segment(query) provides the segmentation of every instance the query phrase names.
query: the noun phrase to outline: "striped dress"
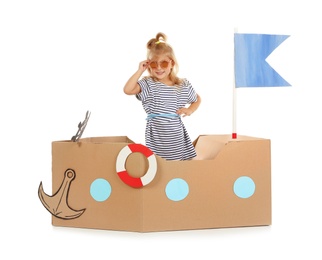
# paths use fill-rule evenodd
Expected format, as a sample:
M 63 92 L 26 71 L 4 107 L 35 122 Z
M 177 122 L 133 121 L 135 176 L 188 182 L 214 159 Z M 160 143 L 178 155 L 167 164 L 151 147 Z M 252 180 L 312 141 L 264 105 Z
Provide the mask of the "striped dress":
M 148 77 L 146 77 L 138 81 L 142 91 L 136 95 L 137 99 L 141 101 L 144 109 L 148 116 L 145 133 L 145 138 L 146 146 L 152 150 L 157 155 L 167 160 L 189 160 L 196 156 L 196 153 L 193 145 L 180 116 L 176 116 L 176 111 L 180 108 L 197 101 L 197 94 L 188 80 L 184 80 L 181 86 L 168 86 L 160 82 L 154 80 Z

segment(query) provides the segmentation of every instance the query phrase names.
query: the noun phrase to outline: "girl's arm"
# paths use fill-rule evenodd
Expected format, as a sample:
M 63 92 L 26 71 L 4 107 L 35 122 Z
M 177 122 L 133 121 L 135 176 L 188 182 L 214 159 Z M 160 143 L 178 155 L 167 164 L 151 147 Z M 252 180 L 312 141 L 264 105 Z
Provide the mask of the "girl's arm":
M 177 114 L 185 116 L 189 116 L 198 109 L 199 106 L 201 102 L 201 99 L 199 95 L 197 93 L 197 98 L 196 102 L 191 103 L 189 107 L 185 108 L 185 107 L 178 109 Z
M 141 89 L 138 83 L 137 83 L 140 78 L 147 67 L 149 62 L 150 61 L 146 60 L 141 62 L 140 63 L 139 68 L 129 79 L 125 85 L 123 89 L 124 93 L 128 95 L 134 95 L 140 93 Z

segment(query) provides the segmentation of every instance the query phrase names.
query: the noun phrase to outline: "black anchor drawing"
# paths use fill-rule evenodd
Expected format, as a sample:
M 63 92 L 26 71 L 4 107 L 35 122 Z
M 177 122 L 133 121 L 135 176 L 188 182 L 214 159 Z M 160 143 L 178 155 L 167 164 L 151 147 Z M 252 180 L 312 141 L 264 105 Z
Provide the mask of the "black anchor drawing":
M 54 216 L 63 219 L 72 219 L 77 218 L 84 213 L 85 209 L 77 210 L 72 209 L 68 204 L 68 199 L 69 189 L 72 181 L 75 179 L 76 175 L 75 171 L 71 169 L 67 169 L 64 174 L 64 178 L 60 187 L 56 193 L 51 196 L 44 192 L 42 182 L 40 184 L 38 190 L 38 195 L 42 203 L 47 210 Z M 84 131 L 90 116 L 90 112 L 87 110 L 84 121 L 78 124 L 78 130 L 76 134 L 71 138 L 71 141 L 76 142 L 80 139 Z
M 77 218 L 84 213 L 85 209 L 77 210 L 72 209 L 68 204 L 68 198 L 69 190 L 71 182 L 75 179 L 76 175 L 74 170 L 68 168 L 65 172 L 63 181 L 57 192 L 51 196 L 48 195 L 44 192 L 42 182 L 40 183 L 38 191 L 38 195 L 42 203 L 47 210 L 54 216 L 63 219 L 72 219 Z

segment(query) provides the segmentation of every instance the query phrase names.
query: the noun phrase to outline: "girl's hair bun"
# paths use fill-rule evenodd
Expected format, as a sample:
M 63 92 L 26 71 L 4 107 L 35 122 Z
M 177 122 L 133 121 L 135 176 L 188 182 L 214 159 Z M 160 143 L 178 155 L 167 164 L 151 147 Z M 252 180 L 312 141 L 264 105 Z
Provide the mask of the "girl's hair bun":
M 156 45 L 160 44 L 161 43 L 166 43 L 167 39 L 167 37 L 164 33 L 160 32 L 158 33 L 157 33 L 156 37 L 151 39 L 151 40 L 148 41 L 147 45 L 147 49 L 151 49 Z

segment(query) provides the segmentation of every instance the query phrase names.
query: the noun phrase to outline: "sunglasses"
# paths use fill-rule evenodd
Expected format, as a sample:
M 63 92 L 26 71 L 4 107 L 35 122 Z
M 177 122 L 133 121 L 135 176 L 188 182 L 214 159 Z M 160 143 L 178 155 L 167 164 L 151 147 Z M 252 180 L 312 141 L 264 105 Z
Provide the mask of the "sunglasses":
M 150 62 L 149 65 L 151 69 L 155 69 L 159 67 L 158 66 L 159 64 L 161 68 L 164 69 L 168 68 L 168 66 L 170 62 L 170 61 L 163 60 L 163 61 L 158 62 L 154 61 Z

